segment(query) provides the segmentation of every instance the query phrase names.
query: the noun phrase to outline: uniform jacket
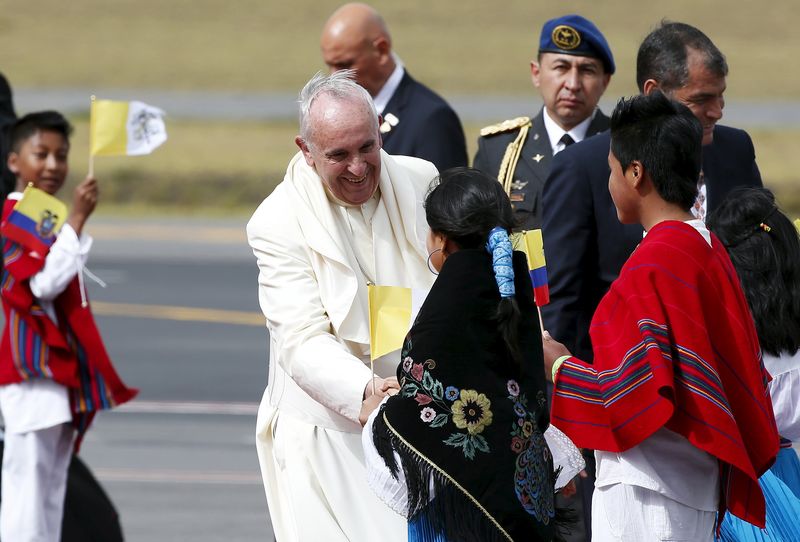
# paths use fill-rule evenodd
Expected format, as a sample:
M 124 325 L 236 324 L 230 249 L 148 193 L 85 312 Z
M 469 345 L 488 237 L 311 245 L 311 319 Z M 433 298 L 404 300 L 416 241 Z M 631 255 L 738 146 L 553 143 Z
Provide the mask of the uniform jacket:
M 592 360 L 592 349 L 588 333 L 590 323 L 596 307 L 629 256 L 642 239 L 644 229 L 639 225 L 624 225 L 619 222 L 608 188 L 609 169 L 607 161 L 611 134 L 607 131 L 561 151 L 555 158 L 543 192 L 543 233 L 550 291 L 550 304 L 542 307 L 543 320 L 548 331 L 578 358 Z M 748 134 L 742 130 L 717 125 L 715 129 L 713 142 L 703 148 L 703 169 L 707 190 L 707 210 L 712 211 L 732 188 L 739 186 L 762 186 L 761 176 L 755 161 L 754 147 Z
M 360 433 L 358 418 L 364 388 L 371 376 L 369 365 L 369 326 L 366 283 L 344 237 L 351 234 L 341 230 L 334 218 L 335 206 L 327 198 L 319 178 L 298 153 L 289 164 L 286 178 L 258 208 L 247 225 L 247 236 L 259 265 L 259 299 L 270 337 L 269 383 L 259 413 L 259 429 L 269 422 L 269 413 L 279 410 L 312 424 L 331 429 Z M 429 289 L 434 277 L 427 269 L 425 242 L 427 227 L 422 204 L 430 183 L 438 175 L 432 164 L 415 158 L 390 156 L 382 152 L 382 168 L 380 180 L 381 204 L 373 219 L 376 281 L 381 284 Z M 397 362 L 396 358 L 387 375 L 391 374 Z
M 458 116 L 446 101 L 427 87 L 413 79 L 406 70 L 400 83 L 383 111 L 384 122 L 382 128 L 383 149 L 389 154 L 411 156 L 424 159 L 434 163 L 439 171 L 458 166 L 466 166 L 468 162 L 464 132 Z M 397 123 L 393 126 L 389 119 L 394 119 Z
M 552 165 L 553 157 L 552 149 L 543 118 L 543 110 L 532 119 L 532 125 L 524 143 L 515 171 L 510 197 L 519 229 L 529 230 L 541 228 L 542 208 L 542 190 Z M 473 166 L 493 177 L 497 177 L 507 147 L 518 136 L 519 128 L 480 137 L 478 141 L 478 147 Z M 598 110 L 587 131 L 586 138 L 608 129 L 610 119 Z

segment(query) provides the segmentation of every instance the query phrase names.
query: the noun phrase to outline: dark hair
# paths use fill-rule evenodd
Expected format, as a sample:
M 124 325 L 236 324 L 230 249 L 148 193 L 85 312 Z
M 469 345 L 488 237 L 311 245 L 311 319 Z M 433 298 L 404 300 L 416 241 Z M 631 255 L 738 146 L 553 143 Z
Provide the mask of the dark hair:
M 728 67 L 725 57 L 709 38 L 700 30 L 688 24 L 664 20 L 643 41 L 638 50 L 636 78 L 639 90 L 643 92 L 645 80 L 652 79 L 656 81 L 661 89 L 668 92 L 681 88 L 687 84 L 689 72 L 687 63 L 689 51 L 694 51 L 705 55 L 705 67 L 713 74 L 719 77 L 725 77 L 728 73 Z
M 72 127 L 65 117 L 61 113 L 54 111 L 44 111 L 38 112 L 30 113 L 18 119 L 11 127 L 9 138 L 9 144 L 12 152 L 19 152 L 24 142 L 40 131 L 49 131 L 59 133 L 68 141 L 72 131 Z
M 774 195 L 768 189 L 744 187 L 733 190 L 719 206 L 707 218 L 707 227 L 715 233 L 725 246 L 738 275 L 744 292 L 751 309 L 762 350 L 776 356 L 784 352 L 794 355 L 800 347 L 800 241 L 796 227 L 776 206 Z
M 499 182 L 476 169 L 465 167 L 457 167 L 442 171 L 437 182 L 429 192 L 425 200 L 426 219 L 432 231 L 445 236 L 461 249 L 485 249 L 490 231 L 497 226 L 503 227 L 510 235 L 514 222 L 513 213 L 509 199 Z M 515 297 L 501 297 L 496 315 L 499 329 L 512 356 L 517 362 L 520 358 L 517 336 L 517 332 L 520 313 Z
M 642 95 L 620 100 L 613 112 L 610 123 L 611 139 L 611 151 L 620 163 L 624 173 L 634 160 L 640 161 L 649 175 L 659 195 L 667 202 L 679 205 L 684 210 L 690 209 L 696 199 L 698 179 L 701 167 L 701 149 L 703 130 L 699 121 L 686 106 L 668 98 L 659 90 L 647 96 Z

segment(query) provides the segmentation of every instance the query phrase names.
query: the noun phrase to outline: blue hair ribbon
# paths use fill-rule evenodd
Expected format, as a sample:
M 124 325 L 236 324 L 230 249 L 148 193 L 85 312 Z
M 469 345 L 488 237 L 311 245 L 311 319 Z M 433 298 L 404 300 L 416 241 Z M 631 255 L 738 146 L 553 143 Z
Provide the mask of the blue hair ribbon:
M 513 263 L 513 248 L 507 232 L 504 228 L 497 226 L 490 231 L 486 248 L 492 255 L 493 267 L 495 277 L 501 297 L 513 297 L 515 293 Z

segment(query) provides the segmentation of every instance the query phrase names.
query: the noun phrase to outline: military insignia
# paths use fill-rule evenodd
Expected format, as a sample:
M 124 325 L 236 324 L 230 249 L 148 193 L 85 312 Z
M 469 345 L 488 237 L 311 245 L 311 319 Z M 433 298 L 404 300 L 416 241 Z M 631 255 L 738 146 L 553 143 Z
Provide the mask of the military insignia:
M 580 34 L 573 27 L 566 25 L 558 25 L 553 30 L 551 36 L 553 42 L 560 48 L 566 50 L 572 50 L 578 47 L 581 42 Z
M 525 197 L 525 195 L 523 194 L 517 193 L 515 194 L 510 194 L 509 198 L 511 202 L 520 202 L 524 201 Z
M 535 135 L 534 133 L 533 140 L 538 140 L 540 136 L 537 132 Z
M 544 158 L 544 155 L 540 154 L 537 154 L 531 158 L 534 160 L 538 163 Z
M 521 190 L 530 182 L 526 181 L 516 180 L 515 181 L 511 183 L 511 188 L 514 190 Z
M 384 121 L 380 126 L 379 131 L 383 134 L 390 132 L 392 128 L 391 123 L 390 125 L 388 121 Z
M 481 137 L 487 136 L 518 129 L 530 124 L 530 117 L 516 117 L 518 118 L 503 121 L 503 122 L 485 127 L 480 130 Z
M 384 119 L 391 127 L 395 127 L 399 124 L 399 120 L 395 115 L 391 113 L 387 113 L 384 117 Z

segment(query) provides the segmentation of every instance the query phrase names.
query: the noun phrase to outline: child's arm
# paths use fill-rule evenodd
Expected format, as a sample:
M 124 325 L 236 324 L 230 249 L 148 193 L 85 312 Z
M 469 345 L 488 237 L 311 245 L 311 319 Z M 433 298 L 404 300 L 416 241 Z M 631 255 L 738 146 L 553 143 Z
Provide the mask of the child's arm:
M 72 209 L 57 239 L 52 246 L 45 260 L 45 264 L 41 271 L 29 279 L 32 294 L 40 300 L 51 301 L 61 294 L 85 263 L 92 243 L 91 237 L 80 235 L 84 225 L 96 206 L 98 192 L 96 179 L 88 177 L 75 189 Z

